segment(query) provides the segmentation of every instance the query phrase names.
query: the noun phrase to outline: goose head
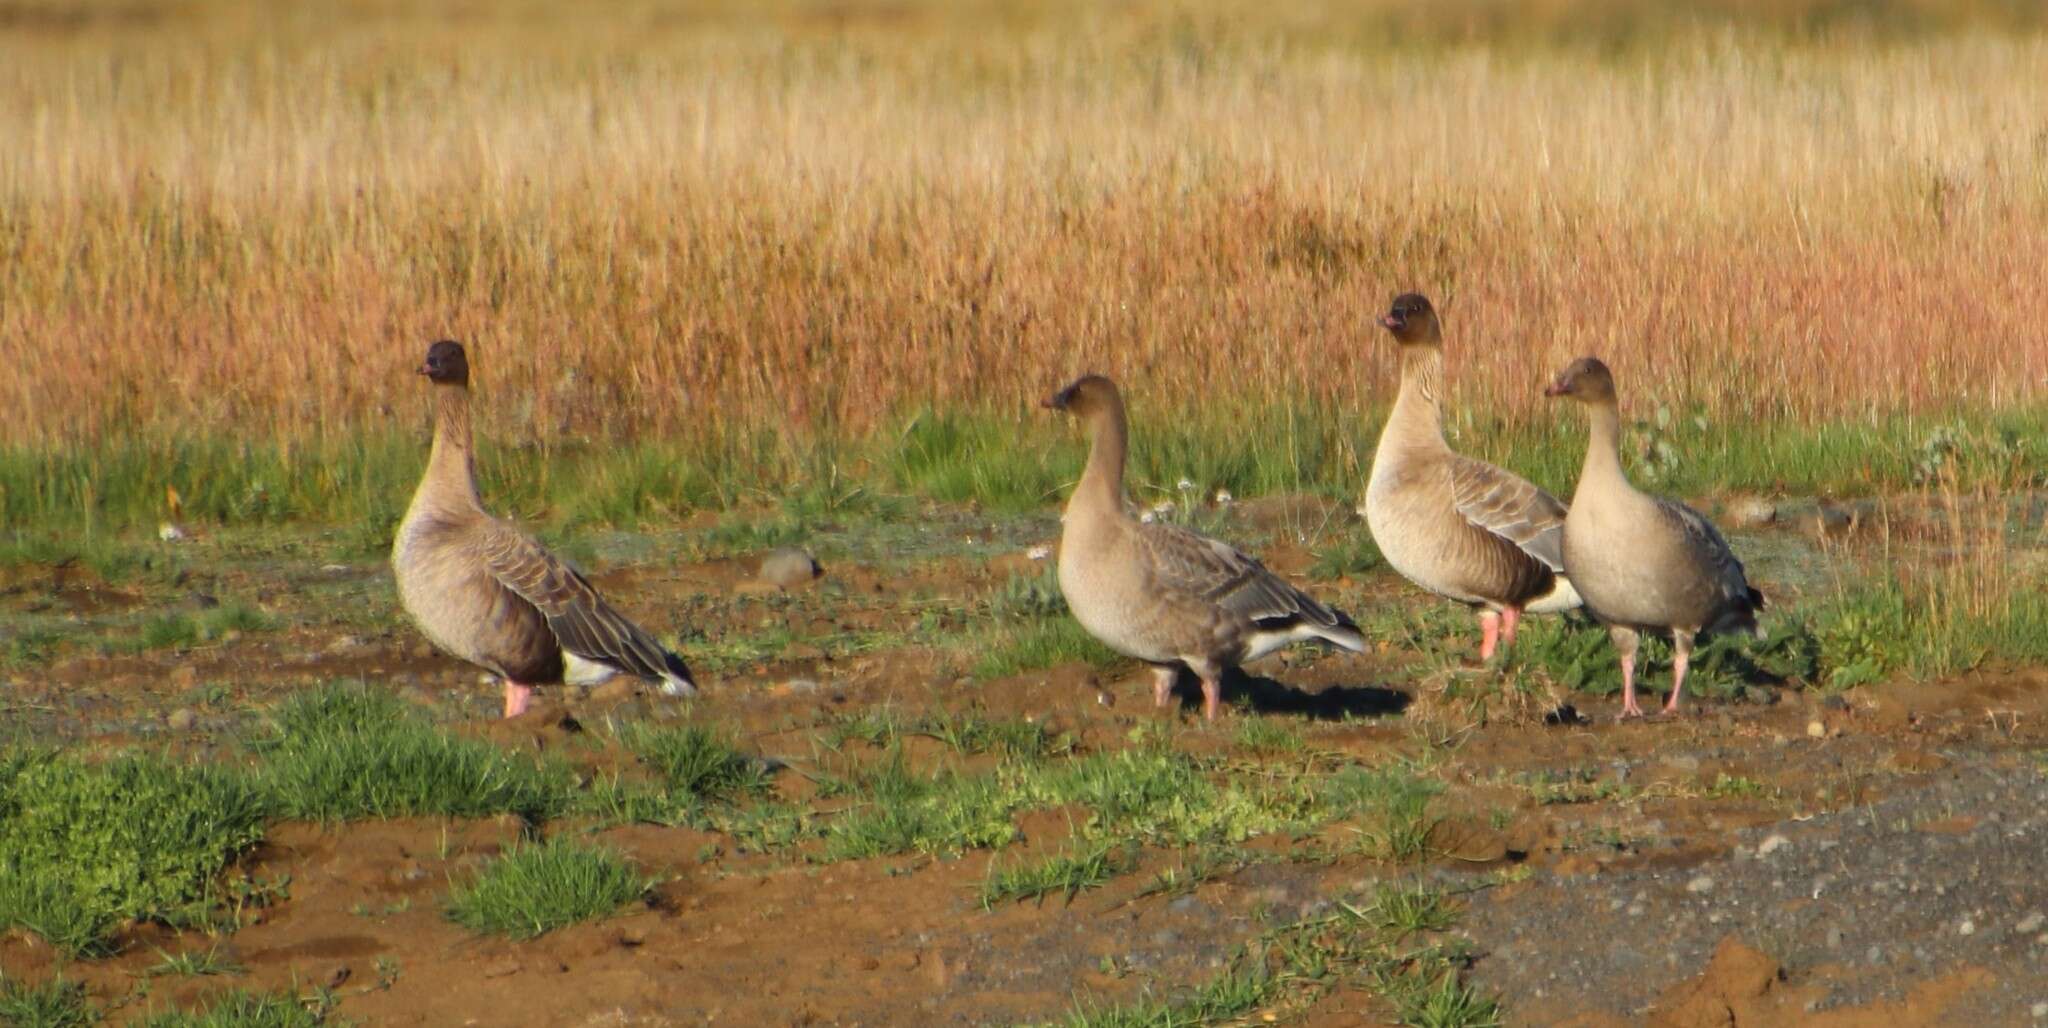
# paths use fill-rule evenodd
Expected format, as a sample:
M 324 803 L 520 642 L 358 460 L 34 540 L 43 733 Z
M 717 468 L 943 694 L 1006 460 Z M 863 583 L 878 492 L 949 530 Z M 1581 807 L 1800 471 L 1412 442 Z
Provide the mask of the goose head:
M 1615 398 L 1615 385 L 1609 368 L 1596 357 L 1582 357 L 1569 364 L 1544 391 L 1547 398 L 1567 397 L 1589 404 L 1612 403 Z
M 1433 345 L 1441 342 L 1440 327 L 1436 313 L 1428 298 L 1418 293 L 1404 293 L 1394 299 L 1388 313 L 1379 319 L 1381 325 L 1391 332 L 1396 341 L 1404 345 Z
M 416 371 L 437 384 L 468 385 L 469 372 L 465 351 L 462 345 L 449 339 L 433 343 L 429 348 L 424 361 Z
M 1114 383 L 1106 377 L 1090 374 L 1078 379 L 1042 401 L 1042 407 L 1063 411 L 1085 420 L 1098 413 L 1111 411 L 1121 406 L 1120 396 Z

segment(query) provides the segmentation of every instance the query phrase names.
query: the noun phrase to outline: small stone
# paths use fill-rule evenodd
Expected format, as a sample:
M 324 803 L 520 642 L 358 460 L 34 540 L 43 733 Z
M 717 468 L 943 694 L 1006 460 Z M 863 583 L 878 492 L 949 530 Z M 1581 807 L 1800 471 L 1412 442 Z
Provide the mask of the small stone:
M 1686 884 L 1686 889 L 1689 893 L 1700 894 L 1711 892 L 1715 886 L 1714 880 L 1710 877 L 1702 875 L 1694 878 Z
M 1758 845 L 1756 852 L 1759 857 L 1767 856 L 1791 844 L 1789 838 L 1781 834 L 1773 834 L 1765 839 Z
M 758 576 L 761 581 L 780 589 L 789 589 L 811 581 L 823 574 L 823 569 L 809 552 L 796 547 L 784 547 L 772 551 L 763 558 Z
M 1976 928 L 1973 921 L 1966 918 L 1960 924 L 1957 929 L 1958 934 L 1962 936 L 1969 936 L 1975 934 Z
M 1701 765 L 1698 756 L 1683 754 L 1674 754 L 1662 757 L 1662 763 L 1666 766 L 1679 771 L 1692 772 L 1697 771 Z
M 2048 1001 L 2034 1003 L 2031 1008 L 2031 1015 L 2034 1019 L 2039 1020 L 2048 1019 Z
M 1826 944 L 1829 949 L 1835 949 L 1841 946 L 1843 939 L 1843 932 L 1837 927 L 1830 927 L 1826 933 Z
M 2015 932 L 2019 934 L 2026 934 L 2033 933 L 2043 925 L 2048 920 L 2041 912 L 2035 912 L 2024 918 L 2015 925 Z
M 1883 953 L 1881 947 L 1877 945 L 1873 945 L 1866 952 L 1866 961 L 1874 966 L 1883 963 Z
M 184 732 L 190 731 L 196 727 L 198 722 L 198 715 L 190 708 L 183 707 L 173 710 L 166 718 L 166 725 L 171 731 Z
M 1777 520 L 1778 512 L 1774 504 L 1760 497 L 1744 496 L 1733 499 L 1729 504 L 1726 515 L 1729 523 L 1737 528 L 1755 528 L 1771 524 Z
M 1820 739 L 1825 737 L 1827 731 L 1824 723 L 1817 719 L 1809 721 L 1806 727 L 1806 732 L 1809 738 Z

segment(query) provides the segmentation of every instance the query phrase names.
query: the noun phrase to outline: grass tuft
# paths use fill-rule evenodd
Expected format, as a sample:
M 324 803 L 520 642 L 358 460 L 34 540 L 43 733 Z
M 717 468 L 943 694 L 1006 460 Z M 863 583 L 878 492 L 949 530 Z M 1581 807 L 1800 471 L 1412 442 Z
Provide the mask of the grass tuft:
M 558 838 L 516 847 L 484 866 L 472 880 L 456 888 L 449 897 L 448 912 L 450 919 L 472 930 L 527 940 L 572 924 L 604 917 L 648 893 L 653 883 L 640 875 L 616 853 Z
M 1009 900 L 1043 899 L 1047 894 L 1061 894 L 1069 903 L 1082 891 L 1103 885 L 1136 867 L 1135 846 L 1125 844 L 1100 844 L 1078 852 L 1051 856 L 1037 862 L 1008 867 L 991 862 L 980 896 L 984 909 L 992 909 L 997 904 Z
M 278 732 L 259 744 L 265 756 L 259 781 L 275 813 L 281 817 L 327 821 L 414 816 L 484 817 L 509 812 L 536 824 L 563 813 L 571 804 L 574 782 L 566 767 L 515 756 L 481 741 L 457 738 L 424 722 L 418 713 L 391 694 L 357 684 L 337 684 L 297 696 L 283 703 L 276 715 Z
M 217 769 L 185 767 L 154 756 L 126 755 L 96 764 L 65 755 L 14 753 L 0 759 L 0 926 L 21 926 L 69 952 L 93 952 L 108 945 L 108 931 L 121 920 L 141 918 L 184 924 L 202 919 L 216 896 L 217 879 L 230 861 L 262 838 L 265 809 L 257 790 L 241 776 Z
M 91 1005 L 83 983 L 55 977 L 34 986 L 0 974 L 0 1026 L 7 1028 L 83 1028 L 101 1021 L 101 1014 Z

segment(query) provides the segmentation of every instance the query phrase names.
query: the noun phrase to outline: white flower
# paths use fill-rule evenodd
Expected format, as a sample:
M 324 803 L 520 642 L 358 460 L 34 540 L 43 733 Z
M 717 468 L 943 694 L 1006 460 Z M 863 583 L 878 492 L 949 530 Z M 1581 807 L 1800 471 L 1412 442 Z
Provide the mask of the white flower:
M 1195 488 L 1194 484 L 1188 479 L 1184 477 L 1177 482 L 1177 490 L 1184 493 L 1193 491 Z
M 1219 488 L 1214 495 L 1214 502 L 1220 506 L 1227 506 L 1234 502 L 1234 497 L 1229 490 Z
M 1034 561 L 1041 561 L 1049 558 L 1052 552 L 1051 546 L 1045 545 L 1037 545 L 1028 549 L 1026 553 L 1027 558 Z

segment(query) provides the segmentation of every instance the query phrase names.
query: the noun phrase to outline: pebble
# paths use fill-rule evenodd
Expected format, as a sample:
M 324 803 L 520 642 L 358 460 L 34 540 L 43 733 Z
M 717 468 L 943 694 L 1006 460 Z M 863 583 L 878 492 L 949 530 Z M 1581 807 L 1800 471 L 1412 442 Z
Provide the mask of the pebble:
M 2015 932 L 2021 934 L 2031 933 L 2042 927 L 2047 918 L 2040 912 L 2036 912 L 2026 917 L 2015 925 Z
M 2048 1001 L 2034 1003 L 2031 1008 L 2031 1016 L 2037 1020 L 2048 1019 Z
M 1789 838 L 1781 834 L 1773 834 L 1762 841 L 1757 847 L 1756 852 L 1758 856 L 1767 856 L 1791 844 Z
M 1958 935 L 1969 936 L 1975 934 L 1976 928 L 1973 921 L 1969 919 L 1964 919 L 1957 928 Z
M 758 574 L 762 581 L 781 589 L 788 589 L 810 581 L 822 574 L 822 569 L 813 556 L 802 548 L 784 547 L 772 551 L 763 558 Z
M 173 731 L 183 732 L 190 731 L 197 726 L 198 719 L 197 713 L 190 708 L 181 707 L 170 712 L 166 719 L 166 726 Z
M 1807 725 L 1806 730 L 1807 734 L 1810 738 L 1819 739 L 1825 737 L 1826 733 L 1826 727 L 1820 720 L 1811 720 Z
M 1877 945 L 1872 945 L 1868 950 L 1866 954 L 1867 962 L 1873 965 L 1880 965 L 1883 961 L 1883 953 L 1881 947 Z
M 1710 892 L 1715 888 L 1715 881 L 1710 877 L 1702 875 L 1694 878 L 1686 884 L 1686 890 L 1691 893 L 1698 894 Z

